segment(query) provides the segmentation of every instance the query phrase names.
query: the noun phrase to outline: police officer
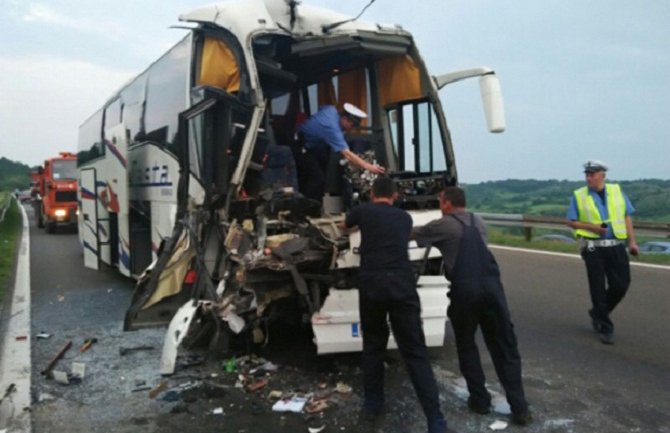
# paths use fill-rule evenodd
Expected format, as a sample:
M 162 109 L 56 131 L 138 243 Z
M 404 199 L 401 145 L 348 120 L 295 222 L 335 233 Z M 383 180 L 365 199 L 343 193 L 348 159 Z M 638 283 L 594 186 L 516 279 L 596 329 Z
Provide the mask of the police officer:
M 586 266 L 592 306 L 588 312 L 594 329 L 599 335 L 600 341 L 604 344 L 614 344 L 614 328 L 610 314 L 625 295 L 630 284 L 630 275 L 629 258 L 626 252 L 626 243 L 631 254 L 637 255 L 639 251 L 635 238 L 631 218 L 634 208 L 628 198 L 619 185 L 605 182 L 607 167 L 602 161 L 592 160 L 583 165 L 587 185 L 574 191 L 567 214 L 567 225 L 575 230 L 575 236 L 580 240 L 581 254 Z
M 468 408 L 475 413 L 486 414 L 490 412 L 491 396 L 485 386 L 485 378 L 475 340 L 476 328 L 481 327 L 484 340 L 492 358 L 498 377 L 505 391 L 512 413 L 512 422 L 518 425 L 526 425 L 532 420 L 523 389 L 521 371 L 521 359 L 502 284 L 500 280 L 500 272 L 496 261 L 486 244 L 486 229 L 481 218 L 465 210 L 466 201 L 464 191 L 457 187 L 447 187 L 440 193 L 440 206 L 443 217 L 413 230 L 413 236 L 420 246 L 434 245 L 441 251 L 447 278 L 451 281 L 450 300 L 448 315 L 453 328 L 461 373 L 465 378 L 469 393 Z
M 347 132 L 360 125 L 360 120 L 367 117 L 366 113 L 352 104 L 346 102 L 341 113 L 332 105 L 324 105 L 300 126 L 299 132 L 304 142 L 305 155 L 300 165 L 302 181 L 300 187 L 301 191 L 305 196 L 319 201 L 323 199 L 325 187 L 327 167 L 331 152 L 337 152 L 351 163 L 371 172 L 381 174 L 386 170 L 380 166 L 366 162 L 350 150 L 342 132 Z
M 406 211 L 392 206 L 398 195 L 393 179 L 381 176 L 374 181 L 371 193 L 372 201 L 355 207 L 346 215 L 345 226 L 349 228 L 357 227 L 361 230 L 359 285 L 359 308 L 363 337 L 363 354 L 364 394 L 363 415 L 368 421 L 380 416 L 384 407 L 384 358 L 389 336 L 389 322 L 416 393 L 427 419 L 429 433 L 447 433 L 447 423 L 441 411 L 438 392 L 428 354 L 421 322 L 421 306 L 416 287 L 416 279 L 408 257 L 408 245 L 413 221 Z

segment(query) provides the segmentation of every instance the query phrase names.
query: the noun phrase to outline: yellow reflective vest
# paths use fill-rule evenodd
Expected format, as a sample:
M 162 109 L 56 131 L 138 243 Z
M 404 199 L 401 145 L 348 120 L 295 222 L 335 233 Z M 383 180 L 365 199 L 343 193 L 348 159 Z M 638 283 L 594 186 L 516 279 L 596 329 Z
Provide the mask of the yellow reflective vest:
M 627 234 L 625 222 L 626 210 L 626 205 L 624 197 L 619 184 L 606 184 L 606 201 L 608 214 L 609 218 L 604 221 L 593 198 L 589 193 L 588 187 L 583 187 L 574 191 L 578 213 L 578 221 L 591 223 L 599 225 L 603 223 L 610 223 L 614 234 L 617 239 L 627 239 Z M 599 238 L 599 235 L 588 230 L 578 229 L 575 232 L 575 236 L 589 238 Z

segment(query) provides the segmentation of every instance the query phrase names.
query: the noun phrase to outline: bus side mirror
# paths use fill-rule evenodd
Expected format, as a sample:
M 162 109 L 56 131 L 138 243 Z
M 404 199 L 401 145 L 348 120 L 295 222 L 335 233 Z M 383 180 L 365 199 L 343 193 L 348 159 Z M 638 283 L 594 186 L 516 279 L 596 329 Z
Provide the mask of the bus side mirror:
M 447 73 L 433 77 L 434 82 L 438 90 L 449 84 L 475 77 L 479 77 L 481 94 L 488 130 L 493 133 L 499 133 L 504 131 L 506 126 L 501 88 L 499 81 L 493 70 L 487 67 L 475 68 Z
M 500 133 L 504 131 L 506 127 L 503 99 L 499 80 L 495 74 L 487 74 L 481 76 L 479 80 L 481 97 L 488 129 L 492 133 Z

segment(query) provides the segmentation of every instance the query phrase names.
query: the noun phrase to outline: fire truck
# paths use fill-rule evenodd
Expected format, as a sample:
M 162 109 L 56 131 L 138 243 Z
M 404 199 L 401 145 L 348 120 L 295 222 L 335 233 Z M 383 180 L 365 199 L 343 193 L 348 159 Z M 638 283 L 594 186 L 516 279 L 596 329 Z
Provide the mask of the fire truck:
M 57 226 L 64 226 L 77 227 L 77 185 L 78 173 L 76 163 L 76 155 L 69 152 L 60 152 L 58 156 L 45 160 L 44 165 L 38 168 L 32 175 L 35 194 L 33 203 L 38 227 L 45 228 L 47 233 L 54 233 Z

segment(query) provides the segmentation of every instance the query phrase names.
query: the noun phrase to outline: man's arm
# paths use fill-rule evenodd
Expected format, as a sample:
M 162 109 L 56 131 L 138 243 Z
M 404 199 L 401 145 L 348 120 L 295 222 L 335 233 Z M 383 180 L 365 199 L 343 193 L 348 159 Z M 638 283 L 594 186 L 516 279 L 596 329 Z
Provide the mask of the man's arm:
M 628 214 L 625 218 L 625 222 L 628 239 L 628 247 L 630 254 L 635 256 L 639 254 L 639 249 L 635 236 L 632 222 L 632 218 Z
M 365 161 L 349 149 L 345 149 L 341 151 L 340 150 L 340 154 L 351 163 L 365 170 L 372 172 L 373 173 L 382 174 L 386 171 L 383 167 L 373 164 L 371 164 Z
M 604 236 L 607 232 L 607 228 L 593 223 L 584 222 L 580 221 L 568 220 L 565 224 L 574 229 L 582 229 L 590 231 L 600 236 Z

